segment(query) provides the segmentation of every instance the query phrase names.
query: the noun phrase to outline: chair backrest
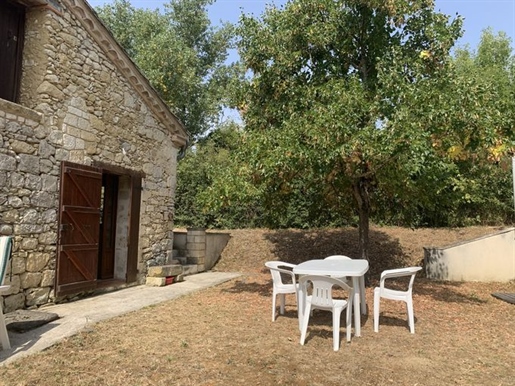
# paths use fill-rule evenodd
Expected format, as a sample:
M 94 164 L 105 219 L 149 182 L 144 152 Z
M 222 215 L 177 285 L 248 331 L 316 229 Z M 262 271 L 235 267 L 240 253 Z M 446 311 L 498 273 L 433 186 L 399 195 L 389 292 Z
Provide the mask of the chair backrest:
M 290 276 L 294 285 L 296 283 L 295 279 L 295 275 L 293 274 L 292 269 L 296 265 L 280 261 L 269 261 L 265 263 L 266 267 L 270 269 L 272 277 L 274 283 L 283 284 L 283 279 L 281 273 Z M 286 268 L 280 268 L 284 266 Z M 285 284 L 290 284 L 289 282 Z
M 404 268 L 386 270 L 381 273 L 380 282 L 380 287 L 384 289 L 385 281 L 386 279 L 404 277 L 411 276 L 408 286 L 408 291 L 412 290 L 414 280 L 416 275 L 418 271 L 422 270 L 422 267 L 408 267 Z
M 351 258 L 347 256 L 343 255 L 332 255 L 325 258 L 323 259 L 326 260 L 351 260 Z
M 0 286 L 4 283 L 5 276 L 7 271 L 7 267 L 8 263 L 11 259 L 12 254 L 13 238 L 12 236 L 0 236 Z
M 347 293 L 347 297 L 351 299 L 353 295 L 353 288 L 349 286 L 341 280 L 327 276 L 317 275 L 305 275 L 300 278 L 299 282 L 302 287 L 307 288 L 308 283 L 311 283 L 312 287 L 311 304 L 315 306 L 328 307 L 332 307 L 333 303 L 333 287 L 339 287 Z

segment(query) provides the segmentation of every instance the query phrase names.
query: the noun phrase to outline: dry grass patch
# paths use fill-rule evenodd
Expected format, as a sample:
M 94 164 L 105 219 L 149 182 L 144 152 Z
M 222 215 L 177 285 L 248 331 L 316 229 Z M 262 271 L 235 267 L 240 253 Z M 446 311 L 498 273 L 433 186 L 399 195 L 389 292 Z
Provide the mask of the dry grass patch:
M 515 342 L 512 335 L 515 330 L 515 307 L 492 297 L 490 292 L 515 292 L 515 283 L 437 283 L 418 277 L 415 284 L 416 335 L 409 334 L 404 306 L 397 302 L 382 301 L 380 333 L 374 334 L 371 315 L 362 318 L 362 335 L 347 345 L 343 326 L 341 330 L 341 349 L 333 353 L 330 313 L 316 312 L 310 323 L 306 345 L 301 347 L 293 295 L 287 297 L 286 314 L 271 322 L 271 278 L 263 266 L 265 260 L 279 259 L 294 261 L 336 253 L 349 253 L 353 229 L 314 232 L 253 230 L 249 231 L 230 231 L 233 237 L 216 268 L 220 270 L 240 271 L 244 273 L 241 277 L 213 288 L 103 322 L 41 353 L 0 368 L 0 385 L 210 385 L 343 385 L 515 385 Z M 397 229 L 391 234 L 381 228 L 380 239 L 374 239 L 375 251 L 371 263 L 388 259 L 384 266 L 400 262 L 418 261 L 421 257 L 420 245 L 416 246 L 415 236 L 425 245 L 441 245 L 457 235 L 451 236 L 452 230 L 442 231 L 440 243 L 437 232 L 420 233 Z M 372 288 L 367 288 L 367 304 L 372 305 Z

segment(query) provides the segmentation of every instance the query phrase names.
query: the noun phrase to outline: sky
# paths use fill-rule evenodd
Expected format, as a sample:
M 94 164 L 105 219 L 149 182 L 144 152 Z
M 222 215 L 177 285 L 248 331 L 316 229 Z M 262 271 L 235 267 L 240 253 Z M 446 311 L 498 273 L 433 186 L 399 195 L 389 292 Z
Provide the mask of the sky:
M 444 13 L 453 17 L 457 14 L 461 15 L 464 19 L 463 29 L 464 33 L 461 39 L 457 42 L 456 47 L 468 45 L 472 49 L 476 49 L 483 30 L 489 27 L 496 33 L 503 31 L 511 38 L 512 45 L 515 49 L 515 0 L 435 0 L 435 10 Z M 280 7 L 285 4 L 288 0 L 215 0 L 208 10 L 213 25 L 223 22 L 237 23 L 241 13 L 250 14 L 259 17 L 264 11 L 268 4 L 273 4 Z M 170 2 L 167 0 L 129 0 L 134 7 L 153 9 L 159 8 L 164 4 Z M 93 7 L 101 6 L 115 1 L 114 0 L 86 0 Z M 226 118 L 238 120 L 240 116 L 235 112 L 225 109 L 224 114 Z M 229 53 L 228 61 L 232 62 L 238 59 L 236 51 Z
M 453 16 L 457 13 L 464 17 L 464 35 L 456 45 L 461 46 L 468 44 L 470 48 L 475 49 L 480 40 L 481 32 L 489 26 L 496 33 L 503 30 L 512 40 L 512 47 L 515 40 L 515 0 L 436 0 L 435 9 L 449 15 Z M 285 4 L 287 0 L 217 0 L 208 9 L 213 25 L 225 20 L 236 24 L 242 12 L 259 16 L 263 13 L 267 4 L 274 4 L 278 6 Z M 166 0 L 129 0 L 134 7 L 155 9 L 169 2 Z M 93 7 L 104 5 L 113 2 L 113 0 L 86 0 Z

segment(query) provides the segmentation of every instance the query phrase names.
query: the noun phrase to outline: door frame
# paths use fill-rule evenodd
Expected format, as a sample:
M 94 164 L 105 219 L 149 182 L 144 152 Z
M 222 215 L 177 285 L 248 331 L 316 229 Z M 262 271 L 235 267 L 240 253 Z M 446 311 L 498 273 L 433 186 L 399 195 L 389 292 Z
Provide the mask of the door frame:
M 100 161 L 94 161 L 92 166 L 100 168 L 105 173 L 128 177 L 130 178 L 130 197 L 129 220 L 128 228 L 127 253 L 127 261 L 126 282 L 131 283 L 137 280 L 138 269 L 137 265 L 138 259 L 140 218 L 141 204 L 142 181 L 145 177 L 145 173 L 124 168 L 119 166 L 107 164 Z
M 128 216 L 127 227 L 125 231 L 127 235 L 126 258 L 126 265 L 125 278 L 120 278 L 109 280 L 101 280 L 97 269 L 94 280 L 89 281 L 87 287 L 80 282 L 63 285 L 61 285 L 59 275 L 60 259 L 65 258 L 60 252 L 69 247 L 61 245 L 61 231 L 63 224 L 61 225 L 63 208 L 63 181 L 60 182 L 61 187 L 59 195 L 58 230 L 55 284 L 54 288 L 56 297 L 61 297 L 75 294 L 86 291 L 90 291 L 105 285 L 105 282 L 115 282 L 112 284 L 126 284 L 136 282 L 138 271 L 139 239 L 141 196 L 143 173 L 116 166 L 110 165 L 100 162 L 96 162 L 89 166 L 74 163 L 67 161 L 61 161 L 61 176 L 66 167 L 74 168 L 83 170 L 92 169 L 97 170 L 103 175 L 117 175 L 129 180 L 128 187 L 130 191 L 130 195 L 125 215 Z M 98 253 L 100 253 L 100 243 L 98 243 Z M 99 238 L 102 237 L 99 230 Z M 97 265 L 99 260 L 97 254 Z

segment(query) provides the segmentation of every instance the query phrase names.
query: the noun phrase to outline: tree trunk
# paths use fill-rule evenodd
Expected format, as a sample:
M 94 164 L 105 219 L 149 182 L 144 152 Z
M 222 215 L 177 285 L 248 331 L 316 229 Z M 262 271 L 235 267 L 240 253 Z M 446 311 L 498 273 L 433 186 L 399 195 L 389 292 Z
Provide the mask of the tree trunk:
M 358 228 L 359 232 L 359 255 L 361 259 L 369 260 L 369 227 L 370 205 L 369 187 L 370 181 L 365 178 L 360 178 L 353 186 L 353 194 L 357 204 L 359 219 L 359 224 Z M 370 284 L 368 274 L 364 276 L 366 285 Z

